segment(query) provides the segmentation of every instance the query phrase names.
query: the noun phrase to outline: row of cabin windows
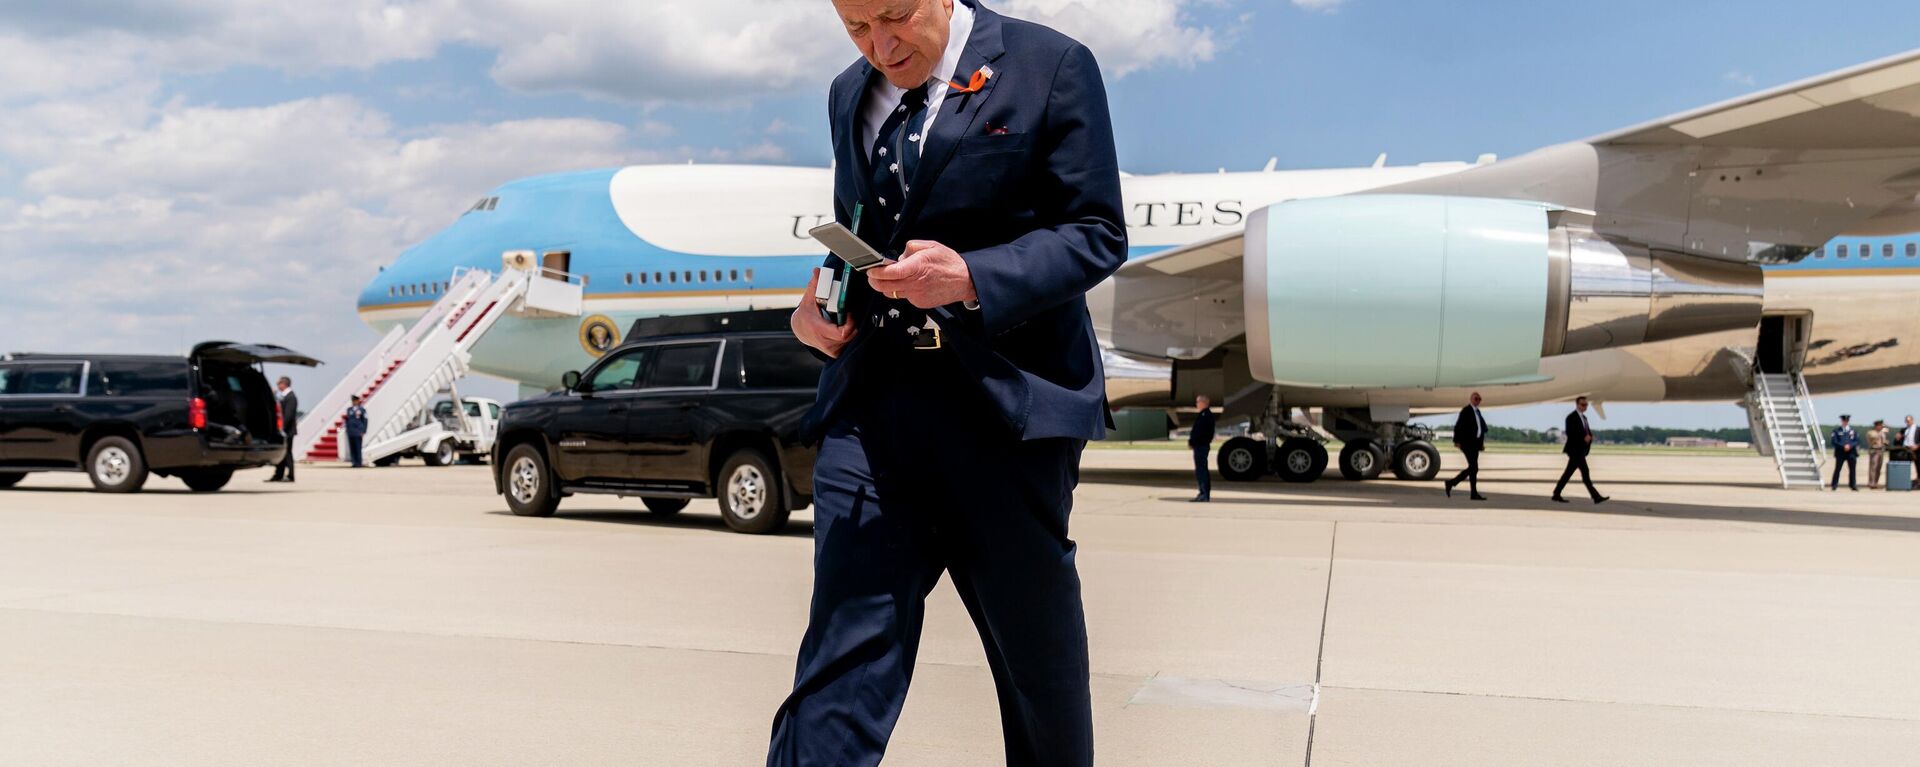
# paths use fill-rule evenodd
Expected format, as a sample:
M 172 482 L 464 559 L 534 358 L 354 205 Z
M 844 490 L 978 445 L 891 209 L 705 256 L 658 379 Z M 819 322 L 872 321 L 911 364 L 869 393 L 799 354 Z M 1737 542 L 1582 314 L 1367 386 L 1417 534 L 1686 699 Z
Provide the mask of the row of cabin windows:
M 753 269 L 716 270 L 691 270 L 679 272 L 625 273 L 624 278 L 627 285 L 657 284 L 751 283 L 754 279 Z M 390 286 L 388 292 L 389 298 L 426 296 L 443 294 L 451 285 L 446 282 L 420 283 Z
M 625 285 L 672 284 L 738 283 L 742 282 L 751 283 L 754 279 L 753 269 L 739 270 L 719 270 L 690 270 L 679 272 L 647 272 L 625 273 Z
M 419 283 L 404 285 L 389 286 L 389 297 L 408 297 L 443 294 L 451 285 L 446 282 L 437 282 L 435 283 Z
M 1861 242 L 1852 252 L 1857 253 L 1860 258 L 1871 258 L 1873 253 L 1873 245 Z M 1904 255 L 1908 258 L 1920 257 L 1920 243 L 1909 242 L 1904 245 Z M 1880 254 L 1882 258 L 1890 259 L 1895 257 L 1896 251 L 1894 243 L 1883 243 L 1880 247 Z M 1850 245 L 1842 244 L 1833 248 L 1834 254 L 1837 259 L 1848 259 L 1850 254 Z M 1814 259 L 1825 259 L 1828 254 L 1828 249 L 1824 247 L 1815 251 Z

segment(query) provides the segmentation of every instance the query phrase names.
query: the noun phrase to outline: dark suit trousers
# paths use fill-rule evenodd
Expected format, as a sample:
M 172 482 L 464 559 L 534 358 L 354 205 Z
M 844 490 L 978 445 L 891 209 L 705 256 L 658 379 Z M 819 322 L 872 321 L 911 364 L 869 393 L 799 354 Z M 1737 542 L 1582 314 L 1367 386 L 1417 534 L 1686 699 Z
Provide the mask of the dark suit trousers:
M 1553 492 L 1553 497 L 1561 497 L 1564 489 L 1573 474 L 1577 470 L 1591 498 L 1597 500 L 1602 496 L 1592 483 L 1587 462 L 1587 455 L 1583 453 L 1568 454 L 1568 463 Z
M 1084 441 L 1069 439 L 1021 441 L 1003 430 L 985 398 L 941 352 L 904 352 L 868 368 L 891 378 L 853 392 L 822 443 L 815 469 L 815 576 L 809 623 L 800 647 L 794 688 L 775 714 L 767 764 L 857 767 L 879 763 L 908 691 L 921 634 L 927 595 L 947 572 L 981 638 L 998 695 L 1008 765 L 1068 766 L 1093 764 L 1087 642 L 1073 542 L 1068 536 L 1068 518 Z
M 1459 473 L 1449 484 L 1456 487 L 1463 482 L 1469 483 L 1471 493 L 1477 496 L 1478 457 L 1481 451 L 1462 446 L 1462 451 L 1467 463 L 1467 467 Z
M 1199 495 L 1203 497 L 1210 497 L 1210 476 L 1208 462 L 1211 451 L 1210 445 L 1193 445 L 1192 448 L 1194 456 L 1195 468 Z
M 295 433 L 289 432 L 283 435 L 286 442 L 286 452 L 282 460 L 275 468 L 273 478 L 294 481 L 294 451 Z
M 1830 487 L 1837 490 L 1842 466 L 1846 469 L 1849 488 L 1857 489 L 1856 474 L 1858 453 L 1854 451 L 1836 451 L 1834 469 L 1831 481 Z
M 354 467 L 361 467 L 363 464 L 362 459 L 364 434 L 347 434 L 347 440 L 351 465 Z

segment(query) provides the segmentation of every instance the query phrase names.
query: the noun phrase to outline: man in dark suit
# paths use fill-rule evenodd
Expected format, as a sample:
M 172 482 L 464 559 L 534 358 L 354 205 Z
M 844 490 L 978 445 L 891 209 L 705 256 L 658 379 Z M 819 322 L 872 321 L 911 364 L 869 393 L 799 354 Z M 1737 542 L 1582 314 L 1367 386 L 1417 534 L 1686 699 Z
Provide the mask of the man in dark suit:
M 1192 502 L 1210 502 L 1210 476 L 1208 462 L 1211 451 L 1211 445 L 1216 435 L 1216 417 L 1210 408 L 1210 398 L 1203 394 L 1196 397 L 1196 419 L 1190 431 L 1189 446 L 1193 451 L 1199 492 Z
M 352 468 L 363 468 L 363 439 L 368 426 L 368 418 L 360 395 L 352 395 L 350 407 L 346 410 L 343 425 L 349 449 Z
M 1585 414 L 1588 407 L 1588 399 L 1583 396 L 1576 399 L 1576 409 L 1566 418 L 1564 431 L 1567 441 L 1563 451 L 1568 457 L 1567 465 L 1554 489 L 1552 501 L 1567 503 L 1562 493 L 1572 475 L 1577 469 L 1586 488 L 1595 504 L 1603 503 L 1609 498 L 1601 495 L 1591 481 L 1587 461 L 1593 440 L 1593 434 Z
M 1481 501 L 1488 500 L 1477 491 L 1478 456 L 1484 449 L 1486 436 L 1488 432 L 1485 420 L 1479 409 L 1482 402 L 1481 394 L 1473 391 L 1468 405 L 1461 410 L 1456 420 L 1453 433 L 1453 443 L 1465 456 L 1467 467 L 1454 478 L 1445 482 L 1445 493 L 1450 497 L 1452 489 L 1463 481 L 1469 483 L 1471 500 Z
M 830 96 L 835 218 L 894 262 L 851 277 L 844 325 L 835 325 L 806 300 L 792 316 L 795 335 L 829 359 L 803 431 L 821 442 L 815 472 L 815 577 L 808 630 L 801 642 L 794 687 L 775 715 L 768 764 L 878 764 L 907 693 L 923 621 L 924 598 L 946 572 L 978 628 L 998 693 L 1007 762 L 1014 765 L 1087 766 L 1093 759 L 1087 637 L 1068 518 L 1084 442 L 1103 437 L 1109 424 L 1100 355 L 1083 294 L 1123 264 L 1127 246 L 1114 141 L 1100 69 L 1086 47 L 1045 27 L 1000 16 L 970 0 L 834 0 L 833 7 L 864 57 L 833 81 Z
M 294 472 L 295 464 L 294 447 L 298 418 L 298 397 L 292 389 L 290 378 L 283 376 L 277 380 L 277 397 L 286 448 L 286 453 L 268 482 L 295 482 Z

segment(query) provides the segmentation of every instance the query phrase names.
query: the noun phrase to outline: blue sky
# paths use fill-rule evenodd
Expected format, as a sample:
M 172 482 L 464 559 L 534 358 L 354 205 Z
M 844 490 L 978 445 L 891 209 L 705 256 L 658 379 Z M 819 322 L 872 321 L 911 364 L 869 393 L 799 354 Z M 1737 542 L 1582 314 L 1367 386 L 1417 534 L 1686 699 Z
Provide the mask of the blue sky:
M 244 327 L 346 366 L 373 337 L 353 316 L 353 295 L 378 266 L 445 223 L 491 186 L 532 173 L 631 163 L 692 160 L 825 164 L 824 83 L 855 54 L 821 0 L 653 0 L 639 4 L 574 0 L 351 0 L 303 6 L 257 0 L 97 0 L 81 4 L 4 5 L 0 18 L 0 174 L 0 248 L 14 278 L 0 286 L 0 349 L 176 349 Z M 1258 167 L 1274 155 L 1283 169 L 1364 165 L 1384 151 L 1395 164 L 1517 154 L 1891 54 L 1914 46 L 1920 3 L 1848 2 L 1657 3 L 1486 2 L 1462 4 L 1360 0 L 1012 0 L 992 7 L 1049 22 L 1090 43 L 1106 68 L 1124 167 L 1136 173 Z M 1730 405 L 1610 406 L 1614 424 L 1740 425 L 1744 418 Z M 1920 391 L 1822 401 L 1821 412 L 1898 413 L 1920 408 Z M 1515 425 L 1552 425 L 1558 406 L 1502 413 Z M 302 377 L 308 390 L 328 383 L 324 372 Z

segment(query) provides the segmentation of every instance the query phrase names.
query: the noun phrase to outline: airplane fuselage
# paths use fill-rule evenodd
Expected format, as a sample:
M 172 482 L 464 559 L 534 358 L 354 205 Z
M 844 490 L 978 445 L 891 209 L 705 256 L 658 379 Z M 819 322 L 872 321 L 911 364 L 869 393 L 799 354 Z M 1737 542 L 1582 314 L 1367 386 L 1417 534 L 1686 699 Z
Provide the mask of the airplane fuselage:
M 552 389 L 565 371 L 584 368 L 638 317 L 791 306 L 825 253 L 805 232 L 828 217 L 832 172 L 821 167 L 645 166 L 538 177 L 508 183 L 489 195 L 447 229 L 405 252 L 364 289 L 359 300 L 360 315 L 377 330 L 412 321 L 437 299 L 457 267 L 497 269 L 506 250 L 569 251 L 568 271 L 586 277 L 585 314 L 579 319 L 503 319 L 474 350 L 473 370 L 523 383 L 523 390 Z M 1814 338 L 1806 369 L 1811 390 L 1821 394 L 1904 385 L 1920 381 L 1920 343 L 1901 343 L 1909 324 L 1899 298 L 1920 288 L 1920 239 L 1910 237 L 1837 240 L 1815 258 L 1767 270 L 1766 311 L 1810 313 Z M 1473 165 L 1448 163 L 1407 167 L 1132 176 L 1123 179 L 1131 258 L 1239 231 L 1250 211 L 1285 200 L 1346 194 L 1454 173 Z M 1734 332 L 1547 358 L 1540 365 L 1545 382 L 1503 387 L 1495 398 L 1505 406 L 1587 395 L 1607 401 L 1736 400 L 1746 383 L 1725 350 L 1755 345 L 1754 332 Z M 1300 390 L 1287 390 L 1287 402 L 1303 406 L 1402 405 L 1417 409 L 1456 406 L 1464 393 L 1444 389 Z M 1118 404 L 1169 405 L 1166 366 L 1109 354 L 1109 394 Z

